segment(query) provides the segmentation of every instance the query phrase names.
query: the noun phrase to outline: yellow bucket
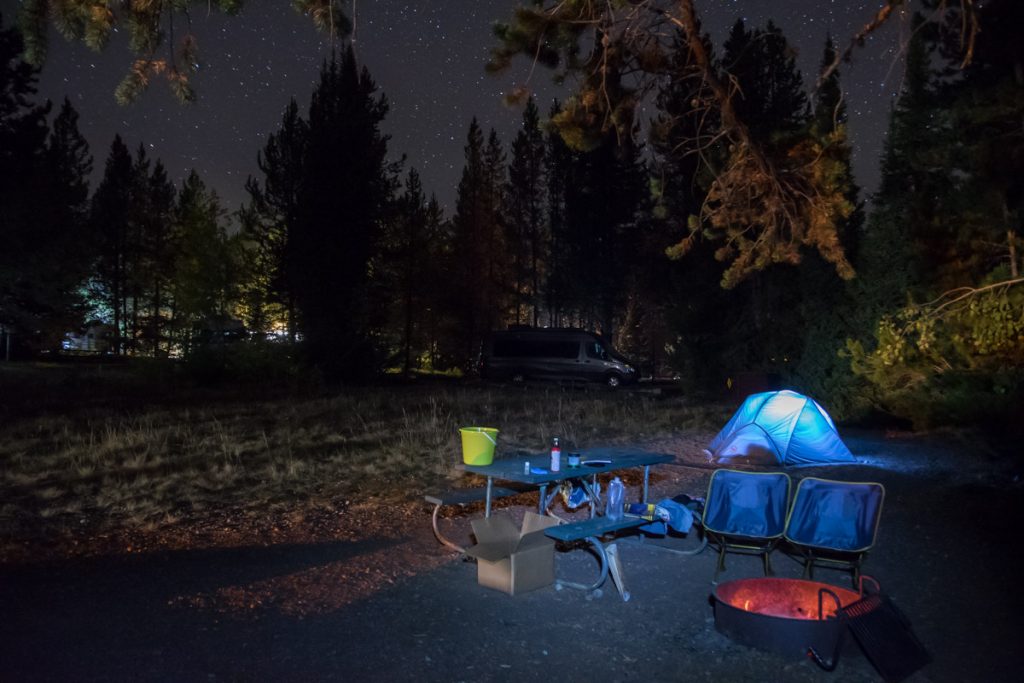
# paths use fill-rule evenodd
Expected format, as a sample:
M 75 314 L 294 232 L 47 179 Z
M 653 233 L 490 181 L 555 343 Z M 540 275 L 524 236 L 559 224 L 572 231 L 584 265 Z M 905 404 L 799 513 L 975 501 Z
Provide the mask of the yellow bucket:
M 497 428 L 477 427 L 460 428 L 462 444 L 463 458 L 464 463 L 470 465 L 490 465 L 493 461 L 498 432 Z

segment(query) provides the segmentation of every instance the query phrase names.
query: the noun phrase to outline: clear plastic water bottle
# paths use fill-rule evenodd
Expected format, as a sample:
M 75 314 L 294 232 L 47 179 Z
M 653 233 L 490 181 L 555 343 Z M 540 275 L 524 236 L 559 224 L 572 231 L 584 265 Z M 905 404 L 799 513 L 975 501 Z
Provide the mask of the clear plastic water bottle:
M 624 516 L 624 486 L 619 477 L 614 477 L 609 485 L 606 500 L 606 505 L 605 516 L 610 520 L 621 520 Z
M 550 468 L 552 472 L 560 472 L 560 467 L 561 451 L 558 438 L 556 436 L 553 440 L 553 444 L 551 450 L 551 461 Z

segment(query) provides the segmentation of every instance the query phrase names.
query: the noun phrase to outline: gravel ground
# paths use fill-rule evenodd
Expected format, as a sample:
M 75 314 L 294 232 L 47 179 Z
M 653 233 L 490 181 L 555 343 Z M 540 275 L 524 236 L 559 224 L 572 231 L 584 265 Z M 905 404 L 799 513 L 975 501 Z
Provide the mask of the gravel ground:
M 805 659 L 791 660 L 735 644 L 715 630 L 711 601 L 714 552 L 681 558 L 647 544 L 619 543 L 630 600 L 624 603 L 608 583 L 601 598 L 551 587 L 512 597 L 476 585 L 476 567 L 438 544 L 430 532 L 429 509 L 417 499 L 402 503 L 367 501 L 291 511 L 243 526 L 229 519 L 142 536 L 115 536 L 38 549 L 30 543 L 4 549 L 0 578 L 0 680 L 279 681 L 339 680 L 408 681 L 518 681 L 543 678 L 567 681 L 877 681 L 881 679 L 863 655 L 844 653 L 835 672 L 826 673 Z M 878 541 L 864 568 L 909 618 L 934 660 L 908 681 L 1016 681 L 1022 666 L 1020 617 L 1024 601 L 1015 586 L 1020 558 L 1016 520 L 1024 518 L 1021 482 L 1011 463 L 944 435 L 919 436 L 865 432 L 843 435 L 858 461 L 855 465 L 789 470 L 794 479 L 810 475 L 881 482 L 888 488 Z M 652 499 L 683 493 L 703 496 L 711 470 L 700 451 L 712 434 L 681 434 L 677 438 L 639 446 L 676 454 L 675 464 L 658 467 L 652 483 Z M 557 553 L 556 574 L 586 581 L 596 575 L 597 563 L 587 552 Z M 758 558 L 730 555 L 721 581 L 761 575 Z M 441 521 L 451 537 L 464 538 L 477 509 Z M 772 558 L 778 576 L 798 578 L 800 565 L 778 552 Z M 525 496 L 500 502 L 515 517 L 536 503 Z M 818 580 L 847 586 L 847 575 L 826 570 L 815 573 Z

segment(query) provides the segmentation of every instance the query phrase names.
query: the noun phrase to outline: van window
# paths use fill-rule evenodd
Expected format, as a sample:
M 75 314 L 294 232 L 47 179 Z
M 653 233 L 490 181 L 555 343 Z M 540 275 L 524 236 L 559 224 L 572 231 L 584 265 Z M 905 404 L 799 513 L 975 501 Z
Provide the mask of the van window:
M 492 354 L 496 357 L 521 357 L 526 355 L 524 346 L 519 340 L 509 339 L 499 339 L 494 341 Z
M 532 339 L 496 339 L 493 344 L 492 353 L 493 357 L 526 358 L 559 358 L 576 359 L 579 354 L 579 342 L 574 340 Z
M 557 342 L 557 353 L 551 355 L 555 357 L 571 359 L 576 359 L 579 355 L 579 342 L 573 340 Z
M 587 357 L 602 360 L 608 360 L 608 355 L 604 347 L 598 341 L 592 341 L 585 344 L 586 353 Z

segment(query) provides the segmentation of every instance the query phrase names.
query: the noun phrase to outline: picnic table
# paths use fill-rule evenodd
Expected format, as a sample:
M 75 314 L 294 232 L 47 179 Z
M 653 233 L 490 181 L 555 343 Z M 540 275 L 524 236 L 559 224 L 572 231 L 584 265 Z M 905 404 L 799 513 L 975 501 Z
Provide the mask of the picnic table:
M 457 469 L 486 477 L 485 516 L 490 516 L 495 479 L 538 487 L 540 494 L 537 513 L 544 515 L 557 492 L 557 488 L 549 496 L 547 492 L 549 484 L 559 484 L 568 480 L 577 481 L 587 489 L 590 501 L 591 517 L 597 516 L 596 504 L 600 501 L 595 485 L 599 474 L 643 467 L 643 481 L 640 502 L 647 503 L 650 467 L 654 465 L 672 462 L 675 456 L 668 454 L 606 448 L 581 450 L 581 465 L 572 469 L 563 462 L 559 472 L 550 471 L 548 454 L 521 454 L 495 461 L 489 465 L 458 464 Z M 528 461 L 532 468 L 527 472 L 525 466 Z M 544 471 L 536 472 L 536 468 Z
M 558 485 L 568 481 L 577 483 L 587 490 L 590 518 L 545 529 L 546 536 L 562 542 L 586 541 L 594 548 L 600 563 L 599 577 L 592 585 L 556 580 L 556 588 L 569 587 L 585 590 L 590 595 L 600 595 L 600 588 L 610 573 L 624 601 L 630 598 L 625 586 L 615 542 L 606 544 L 601 541 L 601 536 L 639 527 L 649 522 L 644 518 L 627 515 L 618 519 L 610 519 L 602 515 L 599 504 L 601 500 L 597 483 L 598 475 L 642 467 L 643 473 L 639 502 L 646 504 L 648 499 L 650 470 L 652 466 L 674 461 L 674 455 L 630 450 L 603 448 L 582 450 L 580 466 L 569 468 L 564 461 L 558 472 L 550 471 L 548 454 L 522 454 L 497 460 L 488 465 L 459 464 L 456 469 L 486 477 L 486 488 L 470 496 L 476 500 L 485 499 L 485 516 L 490 517 L 493 498 L 518 493 L 522 490 L 495 487 L 495 480 L 539 488 L 538 514 L 544 516 L 558 492 Z M 434 532 L 443 543 L 455 547 L 440 536 L 436 526 L 436 513 L 443 503 L 462 504 L 468 493 L 446 499 L 438 495 L 427 500 L 436 504 Z M 551 484 L 556 485 L 549 495 L 548 489 Z

